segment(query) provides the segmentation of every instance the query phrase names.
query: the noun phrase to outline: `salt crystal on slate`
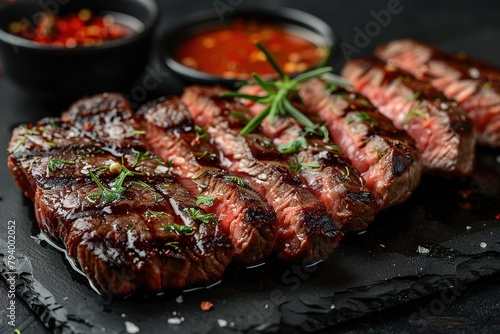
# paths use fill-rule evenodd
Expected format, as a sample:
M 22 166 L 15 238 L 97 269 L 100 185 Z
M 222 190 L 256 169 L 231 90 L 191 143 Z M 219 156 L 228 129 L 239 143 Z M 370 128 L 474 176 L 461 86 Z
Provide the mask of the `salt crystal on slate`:
M 172 318 L 170 318 L 166 321 L 170 324 L 177 325 L 181 324 L 182 320 L 180 318 L 176 317 Z
M 183 296 L 181 295 L 179 296 L 175 299 L 177 303 L 182 303 L 183 301 Z
M 430 250 L 424 247 L 420 246 L 418 246 L 418 253 L 423 254 L 427 254 L 431 251 Z
M 126 332 L 130 334 L 140 333 L 140 328 L 133 323 L 129 321 L 125 321 Z
M 218 323 L 219 327 L 226 327 L 227 325 L 227 321 L 223 319 L 218 319 Z
M 488 245 L 484 242 L 481 242 L 480 245 L 481 248 L 484 248 Z

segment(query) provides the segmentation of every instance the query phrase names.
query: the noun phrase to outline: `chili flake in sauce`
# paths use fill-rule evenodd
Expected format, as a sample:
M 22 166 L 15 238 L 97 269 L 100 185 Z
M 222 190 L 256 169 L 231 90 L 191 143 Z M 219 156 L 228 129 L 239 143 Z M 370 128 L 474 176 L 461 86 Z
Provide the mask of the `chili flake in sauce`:
M 248 79 L 254 71 L 264 76 L 274 74 L 274 70 L 269 64 L 263 52 L 254 45 L 258 41 L 270 52 L 284 72 L 288 74 L 301 72 L 321 62 L 327 54 L 327 47 L 319 46 L 281 26 L 259 23 L 255 21 L 248 21 L 240 19 L 234 21 L 231 25 L 203 32 L 191 37 L 181 45 L 177 53 L 177 60 L 184 65 L 200 71 L 224 77 L 230 79 Z
M 131 28 L 119 23 L 115 22 L 113 16 L 109 15 L 102 16 L 93 14 L 89 9 L 83 9 L 76 13 L 67 13 L 61 16 L 55 16 L 47 13 L 43 13 L 40 20 L 33 25 L 26 21 L 18 21 L 9 23 L 9 29 L 10 33 L 47 46 L 51 46 L 72 48 L 78 46 L 95 46 L 103 44 L 104 42 L 123 38 L 131 36 L 134 32 Z

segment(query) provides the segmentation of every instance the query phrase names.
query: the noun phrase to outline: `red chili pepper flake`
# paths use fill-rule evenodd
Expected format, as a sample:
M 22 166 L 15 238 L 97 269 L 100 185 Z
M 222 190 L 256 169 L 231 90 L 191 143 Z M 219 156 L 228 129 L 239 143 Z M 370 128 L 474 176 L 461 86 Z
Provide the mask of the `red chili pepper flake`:
M 496 220 L 500 220 L 500 213 L 496 215 L 495 218 Z
M 212 303 L 209 301 L 202 301 L 200 307 L 202 310 L 206 312 L 211 310 L 213 307 L 213 303 Z
M 133 30 L 129 27 L 115 22 L 114 18 L 110 15 L 101 16 L 95 15 L 88 9 L 83 9 L 76 13 L 68 13 L 62 16 L 56 16 L 42 12 L 41 18 L 34 26 L 24 21 L 10 22 L 9 27 L 10 34 L 11 33 L 44 45 L 71 48 L 78 46 L 94 46 L 103 44 L 104 42 L 127 37 L 133 34 Z
M 84 130 L 87 131 L 91 131 L 93 128 L 93 124 L 89 123 L 86 123 L 84 126 Z

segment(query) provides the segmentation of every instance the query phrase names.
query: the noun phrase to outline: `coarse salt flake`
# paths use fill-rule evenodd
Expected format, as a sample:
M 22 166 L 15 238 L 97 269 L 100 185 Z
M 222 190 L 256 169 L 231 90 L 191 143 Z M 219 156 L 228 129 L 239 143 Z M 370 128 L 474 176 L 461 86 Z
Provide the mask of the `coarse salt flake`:
M 222 328 L 227 326 L 227 321 L 223 319 L 218 319 L 218 323 L 219 327 L 221 327 Z
M 474 79 L 478 79 L 480 75 L 480 73 L 478 69 L 473 67 L 471 68 L 469 68 L 468 73 L 470 77 Z
M 480 245 L 481 248 L 484 248 L 488 245 L 484 242 L 481 242 Z
M 158 165 L 154 171 L 155 174 L 164 174 L 168 172 L 169 170 L 169 168 L 165 166 L 162 165 Z
M 418 253 L 423 254 L 427 254 L 431 251 L 429 249 L 421 246 L 418 246 L 418 250 L 417 248 Z
M 126 332 L 132 334 L 138 333 L 140 332 L 140 328 L 133 323 L 129 321 L 125 321 Z
M 176 317 L 172 318 L 170 318 L 166 321 L 170 324 L 174 325 L 178 325 L 182 323 L 182 320 L 180 318 Z

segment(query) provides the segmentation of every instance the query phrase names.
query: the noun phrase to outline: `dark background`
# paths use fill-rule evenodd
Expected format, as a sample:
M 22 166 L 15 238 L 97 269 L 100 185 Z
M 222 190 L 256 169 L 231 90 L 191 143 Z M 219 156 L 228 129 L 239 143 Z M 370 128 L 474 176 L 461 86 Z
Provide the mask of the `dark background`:
M 469 54 L 500 65 L 500 3 L 496 1 L 419 1 L 401 0 L 402 12 L 392 16 L 390 23 L 351 57 L 368 56 L 378 43 L 396 38 L 411 37 L 435 44 L 446 50 L 457 52 L 465 51 Z M 32 98 L 13 85 L 2 75 L 0 81 L 0 173 L 0 238 L 6 236 L 7 221 L 15 219 L 17 223 L 17 250 L 29 255 L 41 251 L 47 252 L 47 258 L 40 256 L 33 262 L 34 272 L 41 282 L 44 278 L 44 260 L 52 262 L 54 258 L 63 263 L 64 259 L 51 250 L 44 249 L 30 238 L 33 228 L 34 217 L 29 212 L 31 204 L 23 199 L 6 166 L 6 148 L 13 126 L 25 122 L 34 122 L 47 114 L 58 115 L 66 107 L 55 103 L 48 104 Z M 425 317 L 428 330 L 447 333 L 462 332 L 487 332 L 494 333 L 500 331 L 500 276 L 496 274 L 472 283 L 438 314 Z M 257 1 L 243 0 L 231 2 L 239 4 L 233 10 L 247 6 L 284 6 L 304 10 L 323 19 L 334 29 L 339 41 L 355 46 L 355 27 L 363 30 L 367 23 L 374 20 L 371 11 L 377 12 L 387 8 L 389 1 L 379 1 L 275 0 Z M 429 307 L 436 296 L 430 296 L 350 322 L 334 327 L 337 332 L 384 332 L 388 333 L 419 332 L 421 327 L 410 325 L 410 320 L 415 312 Z M 214 9 L 213 1 L 171 0 L 159 2 L 161 14 L 151 54 L 151 68 L 158 68 L 158 40 L 162 33 L 185 16 L 202 9 Z M 141 103 L 163 94 L 179 93 L 183 85 L 172 76 L 168 76 L 154 91 L 149 91 L 147 96 L 133 96 L 133 88 L 124 92 L 133 103 Z M 45 333 L 45 327 L 18 299 L 17 308 L 17 323 L 22 333 Z M 5 309 L 7 305 L 5 281 L 0 280 L 0 331 L 7 331 Z M 347 58 L 338 48 L 331 62 L 338 72 Z M 66 265 L 61 265 L 61 276 L 66 277 L 71 269 Z M 225 4 L 231 1 L 220 0 Z

